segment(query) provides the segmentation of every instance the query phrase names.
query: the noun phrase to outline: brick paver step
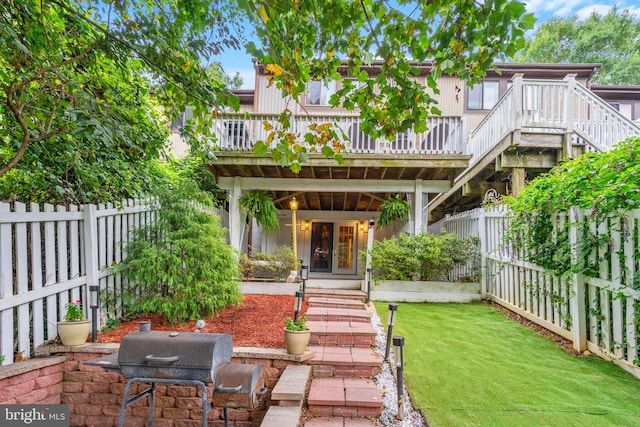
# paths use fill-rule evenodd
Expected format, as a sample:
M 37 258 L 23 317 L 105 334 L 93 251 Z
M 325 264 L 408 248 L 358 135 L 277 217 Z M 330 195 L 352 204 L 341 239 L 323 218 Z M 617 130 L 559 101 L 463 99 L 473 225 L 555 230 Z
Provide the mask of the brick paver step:
M 376 335 L 376 331 L 370 323 L 358 322 L 332 322 L 308 321 L 307 324 L 311 332 L 310 345 L 321 345 L 351 347 L 369 347 L 375 344 Z
M 313 296 L 308 299 L 309 307 L 328 307 L 337 308 L 356 309 L 365 310 L 365 303 L 361 301 L 357 300 L 337 298 L 330 298 L 322 296 Z
M 364 322 L 370 323 L 371 319 L 371 313 L 361 309 L 344 308 L 324 307 L 314 306 L 307 309 L 306 316 L 309 321 L 331 321 Z
M 328 346 L 309 346 L 308 350 L 315 354 L 314 357 L 306 362 L 309 365 L 313 368 L 313 375 L 315 378 L 324 377 L 372 377 L 378 374 L 382 366 L 382 358 L 370 348 Z
M 316 417 L 307 419 L 304 423 L 304 427 L 365 427 L 378 426 L 379 424 L 372 420 L 364 418 L 354 418 L 332 417 Z
M 307 400 L 309 413 L 313 415 L 331 417 L 379 417 L 382 411 L 383 402 L 381 393 L 374 381 L 370 379 L 354 378 L 317 378 L 312 380 Z
M 305 288 L 305 295 L 311 297 L 321 297 L 330 298 L 347 299 L 351 299 L 360 301 L 364 303 L 366 300 L 366 293 L 360 290 L 332 289 L 310 288 Z

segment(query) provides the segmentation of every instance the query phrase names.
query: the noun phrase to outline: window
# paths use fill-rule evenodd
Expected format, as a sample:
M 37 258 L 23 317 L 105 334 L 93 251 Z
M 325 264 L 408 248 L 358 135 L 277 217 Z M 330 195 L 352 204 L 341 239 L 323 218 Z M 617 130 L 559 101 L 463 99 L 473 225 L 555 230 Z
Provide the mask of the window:
M 307 87 L 306 100 L 306 105 L 315 105 L 324 106 L 329 105 L 329 99 L 331 95 L 335 92 L 335 81 L 331 81 L 327 82 L 322 80 L 314 81 L 308 83 Z
M 470 110 L 489 110 L 496 104 L 499 98 L 499 81 L 484 81 L 474 85 L 474 86 L 468 88 L 467 108 Z

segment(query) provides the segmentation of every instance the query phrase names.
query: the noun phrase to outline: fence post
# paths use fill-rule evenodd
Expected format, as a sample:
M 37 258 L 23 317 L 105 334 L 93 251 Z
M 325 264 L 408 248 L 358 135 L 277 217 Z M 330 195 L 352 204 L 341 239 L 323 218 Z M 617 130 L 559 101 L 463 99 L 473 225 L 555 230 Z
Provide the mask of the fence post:
M 98 250 L 97 215 L 97 209 L 96 205 L 91 204 L 89 205 L 83 205 L 83 222 L 84 244 L 85 257 L 86 279 L 84 294 L 84 299 L 89 301 L 89 292 L 90 286 L 99 286 L 99 279 Z M 93 320 L 91 310 L 87 314 L 87 319 Z M 85 304 L 85 310 L 89 304 Z
M 486 214 L 485 208 L 480 208 L 478 211 L 478 231 L 480 251 L 480 262 L 479 269 L 480 267 L 481 293 L 481 299 L 485 299 L 486 297 L 488 286 L 487 258 L 487 246 L 488 248 L 487 239 Z
M 584 276 L 581 272 L 577 271 L 571 274 L 572 293 L 570 300 L 571 326 L 573 337 L 573 348 L 578 351 L 583 352 L 586 348 L 586 315 L 585 292 L 585 283 Z M 569 233 L 572 266 L 582 268 L 583 261 L 578 251 L 578 246 L 583 238 L 583 234 L 582 230 L 584 219 L 584 211 L 581 210 L 574 206 L 569 213 L 570 228 Z

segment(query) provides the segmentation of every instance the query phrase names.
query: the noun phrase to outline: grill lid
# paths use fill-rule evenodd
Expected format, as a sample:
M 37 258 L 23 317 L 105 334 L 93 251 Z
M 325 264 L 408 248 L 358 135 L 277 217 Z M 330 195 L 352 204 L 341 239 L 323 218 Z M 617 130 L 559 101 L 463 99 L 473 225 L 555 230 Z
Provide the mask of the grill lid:
M 118 362 L 124 373 L 125 368 L 156 368 L 161 369 L 169 367 L 187 369 L 196 369 L 212 371 L 221 364 L 230 361 L 233 352 L 232 337 L 228 334 L 195 333 L 183 332 L 151 331 L 129 333 L 122 340 L 118 355 Z

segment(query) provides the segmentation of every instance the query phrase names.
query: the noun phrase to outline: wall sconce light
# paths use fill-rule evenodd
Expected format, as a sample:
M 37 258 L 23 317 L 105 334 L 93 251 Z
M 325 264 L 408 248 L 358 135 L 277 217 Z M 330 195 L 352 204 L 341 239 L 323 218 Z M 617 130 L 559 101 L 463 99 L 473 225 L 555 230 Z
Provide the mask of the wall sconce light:
M 310 225 L 309 221 L 304 221 L 300 226 L 300 231 L 305 231 L 309 230 L 310 226 Z
M 404 345 L 404 336 L 393 336 L 394 354 L 394 362 L 396 369 L 397 386 L 398 406 L 398 412 L 397 417 L 401 420 L 403 419 L 404 409 L 403 382 L 404 353 L 403 349 Z
M 389 360 L 390 347 L 393 328 L 395 321 L 396 314 L 398 307 L 397 303 L 391 302 L 388 306 L 388 328 L 386 344 L 385 356 L 385 360 Z
M 90 285 L 89 288 L 90 305 L 92 316 L 92 342 L 96 343 L 97 335 L 98 312 L 99 302 L 99 285 Z
M 296 291 L 295 295 L 296 297 L 294 311 L 294 322 L 296 322 L 298 318 L 302 305 L 302 304 L 304 297 L 304 293 L 300 291 Z
M 360 231 L 364 231 L 364 224 L 361 220 L 361 222 L 359 222 L 359 229 Z

